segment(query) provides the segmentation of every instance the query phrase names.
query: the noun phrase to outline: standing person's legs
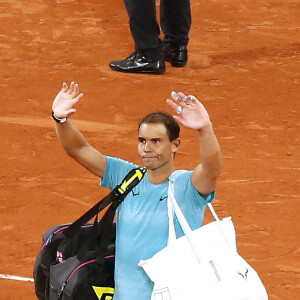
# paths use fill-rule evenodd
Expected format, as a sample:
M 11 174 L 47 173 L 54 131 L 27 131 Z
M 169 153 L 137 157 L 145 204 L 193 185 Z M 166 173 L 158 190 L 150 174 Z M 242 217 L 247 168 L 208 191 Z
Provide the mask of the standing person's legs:
M 135 47 L 136 51 L 127 58 L 119 61 L 111 61 L 110 66 L 114 71 L 136 73 L 161 74 L 165 72 L 165 68 L 164 55 L 162 49 L 162 42 L 159 37 L 160 31 L 156 16 L 156 5 L 155 0 L 124 0 L 129 18 L 130 29 L 135 43 Z
M 135 49 L 140 52 L 144 54 L 148 57 L 150 56 L 154 58 L 162 58 L 161 46 L 162 48 L 162 43 L 159 37 L 160 33 L 160 29 L 156 17 L 156 9 L 155 0 L 124 0 L 127 11 L 129 18 L 130 29 L 135 43 Z
M 191 15 L 190 0 L 161 0 L 161 24 L 162 30 L 164 34 L 163 44 L 165 49 L 165 59 L 170 62 L 171 62 L 172 66 L 180 67 L 184 66 L 187 62 L 187 46 L 189 39 L 189 33 L 191 26 Z

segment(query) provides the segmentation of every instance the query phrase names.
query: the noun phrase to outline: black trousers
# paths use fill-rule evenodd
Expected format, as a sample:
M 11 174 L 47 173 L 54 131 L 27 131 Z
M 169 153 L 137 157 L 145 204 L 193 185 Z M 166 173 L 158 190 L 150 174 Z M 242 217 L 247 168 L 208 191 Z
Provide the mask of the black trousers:
M 160 29 L 156 15 L 156 0 L 124 0 L 129 18 L 130 29 L 135 43 L 135 49 L 149 56 L 162 56 L 162 46 L 169 47 L 183 45 L 187 45 L 189 40 L 188 36 L 191 25 L 191 17 L 190 0 L 161 0 L 160 7 L 160 25 L 164 36 L 162 41 L 160 38 Z

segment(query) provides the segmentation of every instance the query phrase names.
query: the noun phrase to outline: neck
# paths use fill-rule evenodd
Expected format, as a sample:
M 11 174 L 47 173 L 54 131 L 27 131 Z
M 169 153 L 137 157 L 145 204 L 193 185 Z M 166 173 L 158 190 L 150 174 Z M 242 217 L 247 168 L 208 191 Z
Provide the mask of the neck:
M 174 165 L 172 165 L 168 167 L 162 167 L 157 169 L 151 170 L 148 169 L 147 172 L 149 181 L 154 184 L 159 184 L 168 180 L 169 176 L 175 171 L 175 169 Z

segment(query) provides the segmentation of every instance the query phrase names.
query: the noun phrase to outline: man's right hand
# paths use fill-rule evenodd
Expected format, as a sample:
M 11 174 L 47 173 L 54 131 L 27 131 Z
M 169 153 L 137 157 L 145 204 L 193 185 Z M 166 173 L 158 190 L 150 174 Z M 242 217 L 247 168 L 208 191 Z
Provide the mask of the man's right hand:
M 52 112 L 53 110 L 55 116 L 60 119 L 63 118 L 67 118 L 77 110 L 73 107 L 82 100 L 83 94 L 84 93 L 79 93 L 79 86 L 73 82 L 71 82 L 70 87 L 65 83 L 63 83 L 63 86 L 61 90 L 56 97 L 52 105 Z

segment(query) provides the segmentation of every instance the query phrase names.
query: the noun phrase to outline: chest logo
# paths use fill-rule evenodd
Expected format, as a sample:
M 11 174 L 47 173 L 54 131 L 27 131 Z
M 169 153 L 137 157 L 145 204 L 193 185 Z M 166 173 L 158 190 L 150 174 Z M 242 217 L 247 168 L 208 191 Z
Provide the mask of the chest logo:
M 133 197 L 137 196 L 141 193 L 137 192 L 134 192 L 134 190 L 132 190 Z

